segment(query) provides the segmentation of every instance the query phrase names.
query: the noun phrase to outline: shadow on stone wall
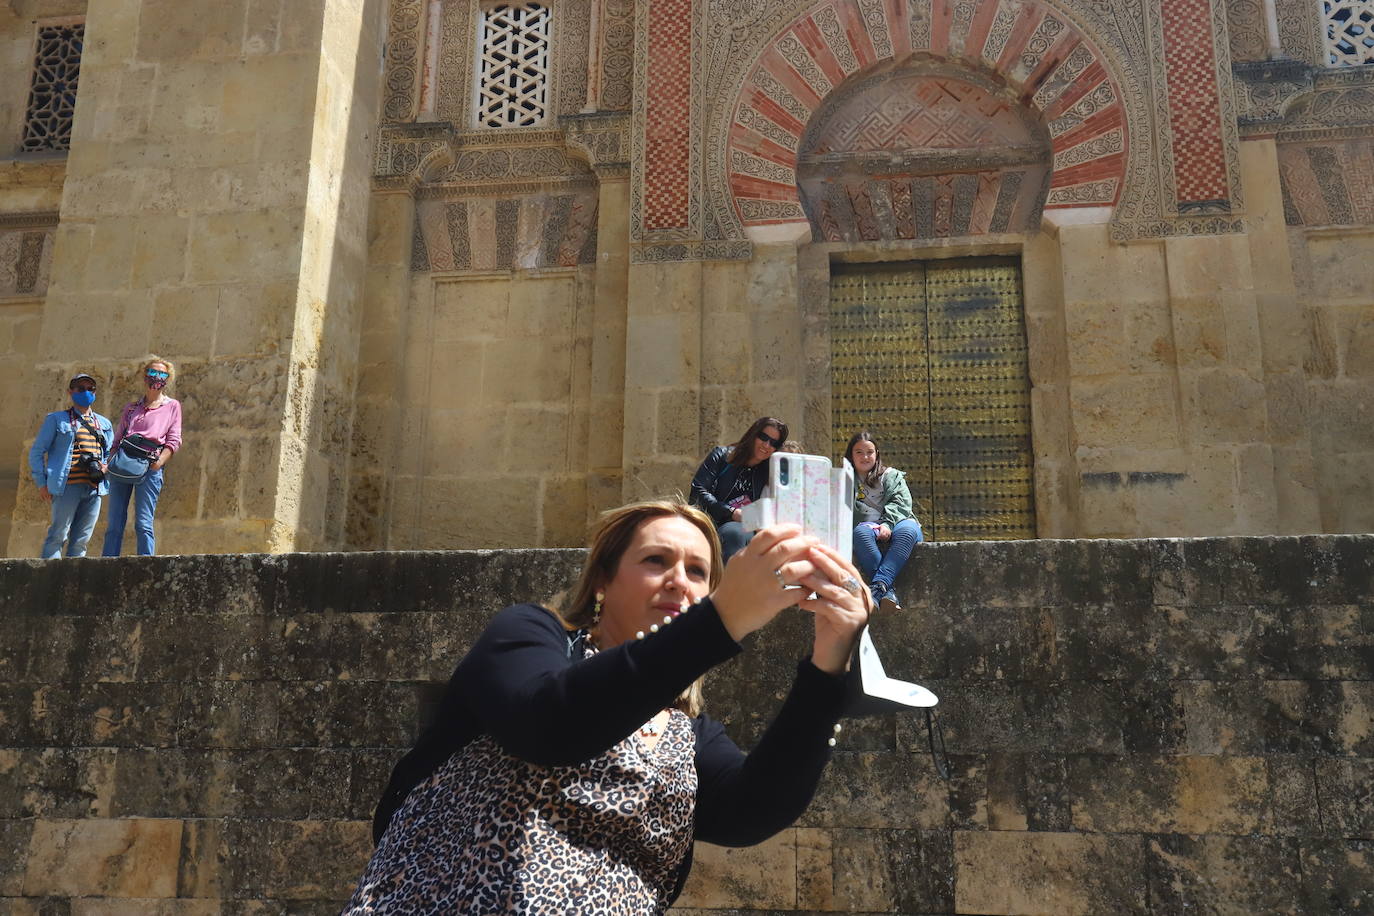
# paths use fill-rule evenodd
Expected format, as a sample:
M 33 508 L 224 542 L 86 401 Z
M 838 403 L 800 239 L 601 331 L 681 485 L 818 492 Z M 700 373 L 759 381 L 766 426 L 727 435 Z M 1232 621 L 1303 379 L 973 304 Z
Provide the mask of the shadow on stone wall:
M 888 716 L 849 724 L 815 803 L 795 828 L 752 850 L 703 848 L 679 913 L 834 911 L 902 913 L 1370 912 L 1374 897 L 1374 536 L 1166 541 L 1051 541 L 931 544 L 920 548 L 899 585 L 907 611 L 874 624 L 889 669 L 937 690 L 953 774 L 947 783 L 936 777 L 918 719 Z M 390 765 L 413 737 L 425 703 L 490 615 L 507 602 L 544 598 L 572 579 L 579 550 L 167 557 L 0 563 L 0 912 L 335 913 L 367 859 L 370 811 Z M 749 745 L 779 702 L 808 643 L 806 619 L 791 611 L 710 678 L 707 709 Z

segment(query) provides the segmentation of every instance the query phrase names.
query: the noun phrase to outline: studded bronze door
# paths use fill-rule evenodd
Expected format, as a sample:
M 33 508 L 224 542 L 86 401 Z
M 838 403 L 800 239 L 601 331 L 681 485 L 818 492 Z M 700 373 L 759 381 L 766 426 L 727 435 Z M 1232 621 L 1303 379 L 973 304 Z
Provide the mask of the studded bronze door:
M 835 454 L 842 454 L 849 437 L 861 427 L 873 431 L 886 464 L 906 470 L 918 517 L 930 540 L 1031 538 L 1035 536 L 1030 429 L 1030 394 L 1019 266 L 1013 258 L 973 258 L 922 262 L 832 265 L 830 330 L 832 366 L 832 435 Z

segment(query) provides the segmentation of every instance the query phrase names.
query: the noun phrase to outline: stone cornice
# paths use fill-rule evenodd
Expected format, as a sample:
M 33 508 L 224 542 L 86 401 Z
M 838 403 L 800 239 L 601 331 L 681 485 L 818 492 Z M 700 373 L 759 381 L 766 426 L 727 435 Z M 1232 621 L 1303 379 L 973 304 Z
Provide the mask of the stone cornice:
M 32 212 L 16 212 L 12 213 L 0 212 L 0 230 L 7 230 L 37 228 L 48 228 L 57 227 L 61 215 L 56 211 L 34 211 Z

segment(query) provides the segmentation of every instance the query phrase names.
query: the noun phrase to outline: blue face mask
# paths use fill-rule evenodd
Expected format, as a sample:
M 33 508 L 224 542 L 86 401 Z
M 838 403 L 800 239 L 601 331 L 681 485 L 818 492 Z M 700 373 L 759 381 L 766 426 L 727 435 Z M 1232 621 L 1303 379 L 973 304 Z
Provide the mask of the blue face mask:
M 92 405 L 96 398 L 96 392 L 88 390 L 80 390 L 71 393 L 71 398 L 74 404 L 82 408 L 86 408 Z

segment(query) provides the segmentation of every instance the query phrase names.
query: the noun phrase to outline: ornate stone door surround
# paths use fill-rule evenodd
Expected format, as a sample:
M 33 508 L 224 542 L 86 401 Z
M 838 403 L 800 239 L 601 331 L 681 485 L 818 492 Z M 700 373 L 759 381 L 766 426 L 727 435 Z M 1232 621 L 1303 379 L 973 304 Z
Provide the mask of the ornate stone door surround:
M 1217 0 L 963 0 L 949 4 L 927 0 L 833 0 L 789 5 L 753 0 L 651 0 L 638 6 L 631 233 L 635 261 L 749 257 L 748 228 L 802 221 L 795 185 L 797 144 L 809 118 L 838 84 L 880 66 L 920 56 L 980 68 L 1052 124 L 1054 175 L 1047 207 L 1113 207 L 1111 230 L 1114 240 L 1242 231 L 1243 200 L 1239 177 L 1239 146 L 1223 5 Z

